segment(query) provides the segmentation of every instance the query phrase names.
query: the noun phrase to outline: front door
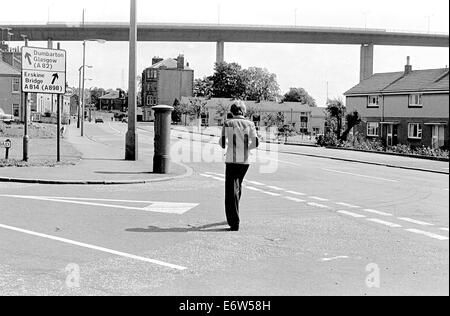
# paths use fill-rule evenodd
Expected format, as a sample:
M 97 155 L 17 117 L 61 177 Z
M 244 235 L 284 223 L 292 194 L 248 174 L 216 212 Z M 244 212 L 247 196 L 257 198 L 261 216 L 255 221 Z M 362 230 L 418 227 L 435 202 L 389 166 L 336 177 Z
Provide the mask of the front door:
M 393 146 L 393 125 L 389 124 L 388 126 L 387 124 L 387 131 L 386 138 L 387 136 L 386 143 L 387 141 L 387 146 Z
M 436 149 L 441 147 L 444 146 L 444 135 L 445 129 L 444 131 L 444 126 L 434 125 L 432 127 L 432 147 Z

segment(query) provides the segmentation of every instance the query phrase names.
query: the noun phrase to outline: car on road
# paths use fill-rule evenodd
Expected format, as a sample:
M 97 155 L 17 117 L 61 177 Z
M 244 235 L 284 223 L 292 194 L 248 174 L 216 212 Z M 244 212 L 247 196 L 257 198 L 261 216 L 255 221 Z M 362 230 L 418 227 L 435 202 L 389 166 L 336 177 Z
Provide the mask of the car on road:
M 0 113 L 0 122 L 3 122 L 7 124 L 11 124 L 15 119 L 13 115 L 5 114 Z
M 104 122 L 103 118 L 96 118 L 95 121 L 96 124 L 100 123 L 104 123 Z

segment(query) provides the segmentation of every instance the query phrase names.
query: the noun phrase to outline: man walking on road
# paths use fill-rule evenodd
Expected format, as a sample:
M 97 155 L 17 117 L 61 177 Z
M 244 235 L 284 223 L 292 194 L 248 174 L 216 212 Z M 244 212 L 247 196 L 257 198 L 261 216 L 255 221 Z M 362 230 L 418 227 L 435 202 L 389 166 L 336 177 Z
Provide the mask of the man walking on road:
M 227 148 L 226 159 L 225 203 L 226 215 L 229 226 L 231 231 L 239 231 L 240 220 L 239 215 L 239 205 L 242 193 L 242 183 L 250 165 L 249 158 L 250 150 L 256 149 L 259 145 L 256 129 L 254 123 L 248 120 L 244 117 L 246 113 L 246 105 L 241 101 L 237 101 L 232 104 L 230 111 L 234 117 L 226 121 L 223 128 L 220 143 L 223 149 Z

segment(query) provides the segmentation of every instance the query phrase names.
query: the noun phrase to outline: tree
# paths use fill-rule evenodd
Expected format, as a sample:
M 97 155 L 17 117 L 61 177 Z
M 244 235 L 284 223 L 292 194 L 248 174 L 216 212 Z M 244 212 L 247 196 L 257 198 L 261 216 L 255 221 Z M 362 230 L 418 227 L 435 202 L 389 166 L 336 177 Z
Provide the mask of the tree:
M 246 85 L 245 97 L 247 100 L 258 101 L 268 100 L 271 101 L 275 100 L 277 96 L 280 89 L 275 74 L 271 73 L 266 69 L 255 67 L 251 67 L 247 70 L 244 70 L 245 79 Z
M 200 98 L 194 98 L 189 100 L 189 102 L 186 113 L 191 116 L 195 118 L 198 122 L 199 126 L 201 126 L 201 117 L 207 113 L 207 101 Z
M 345 141 L 347 141 L 349 133 L 355 126 L 359 125 L 362 121 L 360 116 L 358 112 L 356 111 L 353 112 L 346 115 L 346 128 L 342 135 L 340 140 Z
M 337 98 L 335 99 L 329 99 L 327 104 L 327 108 L 326 110 L 328 114 L 327 120 L 327 124 L 334 132 L 336 136 L 337 140 L 341 140 L 342 127 L 343 123 L 343 118 L 345 114 L 345 107 L 342 99 L 341 98 Z
M 245 96 L 246 88 L 246 76 L 240 65 L 236 63 L 229 63 L 224 62 L 220 63 L 215 63 L 215 71 L 213 75 L 209 78 L 212 82 L 212 97 L 219 98 L 230 98 L 241 99 Z
M 209 77 L 205 77 L 202 79 L 195 79 L 194 84 L 194 97 L 202 97 L 209 98 L 212 96 L 213 82 Z
M 316 102 L 314 98 L 308 94 L 308 92 L 303 88 L 290 88 L 290 90 L 284 95 L 284 99 L 282 99 L 286 102 L 299 102 L 303 104 L 307 104 L 312 107 L 317 107 Z

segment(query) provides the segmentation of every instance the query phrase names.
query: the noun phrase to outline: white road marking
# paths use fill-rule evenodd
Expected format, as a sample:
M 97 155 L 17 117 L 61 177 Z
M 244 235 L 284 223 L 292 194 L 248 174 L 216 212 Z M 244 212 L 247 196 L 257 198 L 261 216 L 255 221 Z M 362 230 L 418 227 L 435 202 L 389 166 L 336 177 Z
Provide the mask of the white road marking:
M 300 199 L 287 196 L 283 197 L 288 200 L 300 203 L 303 203 L 307 201 L 303 200 Z
M 284 191 L 284 189 L 276 186 L 267 186 L 267 188 L 277 191 Z
M 372 179 L 385 181 L 388 182 L 400 182 L 397 180 L 395 180 L 383 178 L 370 176 L 358 174 L 346 172 L 336 170 L 326 169 L 322 169 L 322 170 L 330 172 L 338 173 L 341 174 L 345 174 L 355 176 Z
M 330 209 L 330 207 L 318 203 L 311 202 L 309 203 L 306 204 L 313 207 L 323 208 Z
M 212 176 L 211 178 L 218 181 L 225 182 L 225 179 L 224 178 L 220 178 Z
M 377 215 L 390 217 L 393 216 L 392 214 L 388 213 L 375 210 L 371 209 L 363 209 L 362 211 L 369 213 L 375 214 Z
M 124 133 L 112 127 L 111 123 L 108 123 L 109 127 L 114 131 L 120 134 L 120 135 L 124 135 L 122 134 Z
M 208 174 L 200 174 L 200 176 L 210 178 L 214 177 L 213 176 Z
M 381 220 L 372 218 L 370 219 L 366 219 L 369 221 L 380 224 L 390 227 L 395 228 L 401 228 L 402 226 L 397 224 Z
M 246 186 L 247 189 L 258 192 L 264 191 L 262 190 L 261 189 L 249 186 Z
M 449 228 L 440 228 L 440 230 L 449 232 Z
M 443 236 L 436 234 L 420 230 L 416 229 L 405 229 L 406 231 L 417 234 L 426 236 L 431 238 L 441 240 L 439 241 L 444 241 L 449 240 L 449 237 Z
M 259 182 L 246 180 L 247 183 L 259 186 L 267 186 L 264 184 Z
M 356 218 L 366 218 L 366 216 L 359 214 L 354 213 L 346 211 L 339 211 L 336 213 L 338 213 L 350 216 Z
M 300 196 L 305 196 L 306 194 L 294 191 L 286 191 L 286 193 Z
M 14 198 L 36 200 L 63 203 L 74 204 L 112 208 L 153 212 L 173 214 L 183 214 L 199 205 L 194 203 L 181 203 L 167 202 L 145 201 L 128 200 L 108 199 L 85 198 L 65 197 L 30 196 L 12 195 L 0 195 L 0 197 Z M 150 205 L 143 207 L 137 207 L 120 205 L 88 202 L 86 201 L 109 202 L 136 203 L 145 203 Z
M 267 191 L 265 191 L 261 190 L 260 192 L 267 195 L 274 196 L 281 196 L 280 194 Z
M 323 258 L 319 260 L 322 262 L 326 262 L 333 261 L 341 259 L 347 259 L 350 257 L 346 256 L 335 256 L 337 257 L 327 258 Z
M 358 206 L 342 202 L 337 202 L 339 203 L 334 203 L 337 205 L 346 207 L 351 208 L 361 208 Z
M 399 217 L 399 219 L 404 221 L 412 223 L 423 226 L 434 226 L 433 224 L 417 220 L 409 218 L 403 217 Z
M 71 240 L 50 235 L 35 232 L 19 228 L 6 225 L 0 224 L 0 228 L 39 237 L 48 239 L 69 244 L 81 247 L 99 251 L 123 257 L 135 260 L 141 261 L 158 265 L 178 270 L 186 270 L 187 268 L 182 266 L 176 265 L 153 259 L 143 257 L 134 255 L 97 246 Z
M 327 199 L 314 196 L 309 196 L 309 198 L 315 200 L 325 202 L 330 200 Z

